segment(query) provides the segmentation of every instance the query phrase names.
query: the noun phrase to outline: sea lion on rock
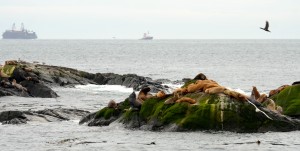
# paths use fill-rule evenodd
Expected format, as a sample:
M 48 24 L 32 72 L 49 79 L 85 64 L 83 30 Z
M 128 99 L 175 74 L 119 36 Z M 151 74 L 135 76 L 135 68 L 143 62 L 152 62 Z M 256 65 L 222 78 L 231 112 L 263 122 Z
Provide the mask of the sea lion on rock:
M 110 100 L 107 106 L 108 108 L 112 108 L 116 109 L 118 105 L 117 104 L 114 100 Z
M 209 88 L 205 90 L 205 93 L 211 94 L 222 93 L 227 89 L 224 87 L 218 86 L 220 87 L 215 87 Z
M 139 92 L 138 97 L 139 98 L 137 98 L 139 102 L 143 103 L 144 101 L 145 100 L 153 96 L 147 93 L 150 92 L 151 89 L 149 87 L 145 87 Z
M 188 93 L 188 91 L 186 87 L 182 88 L 180 88 L 176 89 L 173 93 L 175 98 L 175 96 L 178 98 L 183 95 L 187 93 Z
M 203 73 L 199 73 L 195 78 L 194 76 L 194 80 L 207 80 L 207 78 Z
M 183 97 L 179 99 L 176 101 L 176 103 L 187 102 L 191 104 L 195 104 L 196 102 L 194 99 L 186 97 Z
M 165 98 L 166 96 L 165 92 L 163 91 L 159 91 L 156 95 L 157 98 Z
M 251 97 L 256 100 L 261 96 L 256 87 L 254 86 L 253 85 L 252 94 L 251 92 Z
M 283 85 L 278 88 L 274 90 L 271 90 L 269 93 L 269 97 L 270 97 L 278 93 L 283 90 L 290 85 Z
M 263 95 L 260 95 L 258 99 L 256 99 L 257 102 L 262 103 L 267 99 L 267 95 L 265 94 L 261 94 Z
M 271 99 L 266 99 L 265 103 L 266 103 L 268 109 L 274 112 L 276 112 L 276 106 L 275 102 Z
M 137 101 L 135 92 L 134 92 L 130 94 L 128 100 L 129 98 L 129 101 L 131 108 L 136 109 L 140 109 L 142 104 L 141 102 Z
M 168 99 L 163 103 L 165 104 L 173 104 L 179 99 L 177 98 L 179 97 L 175 96 L 173 97 L 172 97 Z
M 248 101 L 248 97 L 245 95 L 235 91 L 229 90 L 225 90 L 224 93 L 225 94 L 234 98 L 241 101 Z
M 27 91 L 27 88 L 23 87 L 22 85 L 17 83 L 15 79 L 13 79 L 12 84 L 14 87 L 22 91 Z

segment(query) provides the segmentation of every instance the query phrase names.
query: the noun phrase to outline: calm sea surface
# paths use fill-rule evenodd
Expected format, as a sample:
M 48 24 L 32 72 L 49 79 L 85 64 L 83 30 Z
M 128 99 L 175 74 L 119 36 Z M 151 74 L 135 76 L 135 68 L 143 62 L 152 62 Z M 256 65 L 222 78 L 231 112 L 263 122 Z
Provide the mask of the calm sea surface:
M 0 40 L 0 64 L 9 59 L 19 59 L 31 62 L 36 61 L 47 64 L 70 67 L 90 72 L 111 72 L 121 74 L 132 73 L 157 79 L 181 80 L 183 78 L 192 78 L 200 72 L 206 74 L 208 78 L 212 79 L 225 86 L 242 90 L 249 93 L 253 85 L 257 87 L 260 92 L 267 92 L 284 84 L 289 84 L 300 79 L 300 40 L 155 40 L 151 41 L 129 40 Z M 271 133 L 240 134 L 227 132 L 152 132 L 141 130 L 125 130 L 122 125 L 115 123 L 107 127 L 88 127 L 84 125 L 78 125 L 79 118 L 71 121 L 46 123 L 33 122 L 23 125 L 0 125 L 0 150 L 125 150 L 300 150 L 300 132 Z M 34 110 L 59 107 L 84 109 L 90 111 L 95 111 L 105 106 L 111 98 L 122 102 L 133 90 L 119 86 L 101 86 L 89 85 L 72 88 L 53 88 L 61 96 L 56 99 L 5 97 L 0 97 L 0 111 L 9 110 Z M 261 141 L 260 145 L 255 144 L 257 140 Z M 156 145 L 149 145 L 153 141 Z M 91 142 L 86 145 L 82 142 Z

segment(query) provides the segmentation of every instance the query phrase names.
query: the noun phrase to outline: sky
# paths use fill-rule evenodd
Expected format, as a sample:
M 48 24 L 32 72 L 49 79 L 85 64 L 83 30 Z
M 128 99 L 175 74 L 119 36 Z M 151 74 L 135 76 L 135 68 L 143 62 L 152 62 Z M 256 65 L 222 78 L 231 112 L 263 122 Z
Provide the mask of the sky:
M 0 33 L 10 28 L 14 22 L 18 28 L 23 22 L 26 28 L 35 31 L 40 39 L 112 39 L 113 36 L 118 39 L 137 39 L 141 38 L 143 33 L 149 31 L 152 36 L 156 39 L 300 39 L 300 0 L 0 0 Z M 258 27 L 264 27 L 267 19 L 270 24 L 270 29 L 271 33 L 265 32 Z

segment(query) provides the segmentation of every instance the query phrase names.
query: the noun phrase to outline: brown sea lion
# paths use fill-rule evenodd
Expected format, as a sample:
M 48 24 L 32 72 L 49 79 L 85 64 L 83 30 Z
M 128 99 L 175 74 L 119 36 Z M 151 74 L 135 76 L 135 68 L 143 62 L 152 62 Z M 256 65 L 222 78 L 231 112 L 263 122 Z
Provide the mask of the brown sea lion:
M 195 104 L 196 102 L 194 99 L 186 97 L 183 97 L 179 99 L 176 101 L 176 103 L 187 102 L 191 104 Z
M 23 87 L 22 85 L 17 83 L 15 79 L 12 80 L 12 85 L 18 89 L 23 91 L 27 91 L 27 88 Z
M 269 97 L 270 97 L 278 93 L 283 90 L 287 87 L 291 85 L 283 85 L 278 88 L 270 91 L 269 93 Z
M 107 106 L 109 108 L 117 108 L 118 105 L 117 104 L 114 100 L 110 100 Z
M 257 102 L 262 103 L 267 99 L 267 95 L 265 94 L 261 94 L 263 95 L 260 95 L 258 99 L 256 99 Z
M 229 90 L 225 90 L 224 93 L 225 94 L 238 100 L 243 101 L 247 101 L 248 99 L 249 98 L 245 95 L 235 91 Z
M 174 104 L 178 99 L 177 95 L 175 96 L 170 98 L 165 101 L 164 104 Z
M 159 91 L 156 95 L 157 98 L 165 98 L 166 96 L 165 92 L 163 91 Z
M 227 89 L 224 87 L 218 86 L 220 87 L 215 87 L 209 88 L 205 90 L 205 93 L 211 94 L 222 93 Z
M 260 96 L 261 96 L 256 87 L 254 85 L 252 91 L 251 96 L 253 96 L 256 101 Z
M 145 100 L 153 96 L 147 93 L 151 90 L 149 87 L 146 87 L 142 89 L 139 93 L 137 99 L 140 103 L 143 103 L 144 101 Z

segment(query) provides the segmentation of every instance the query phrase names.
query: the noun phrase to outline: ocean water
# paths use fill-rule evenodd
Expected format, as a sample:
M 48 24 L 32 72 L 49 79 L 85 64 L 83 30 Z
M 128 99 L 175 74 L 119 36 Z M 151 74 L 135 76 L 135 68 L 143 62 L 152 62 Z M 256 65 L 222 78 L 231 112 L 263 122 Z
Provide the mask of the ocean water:
M 183 78 L 192 78 L 199 73 L 204 73 L 207 77 L 216 81 L 225 86 L 244 91 L 249 94 L 253 86 L 257 86 L 258 90 L 265 93 L 284 84 L 290 84 L 295 81 L 299 81 L 300 73 L 300 40 L 155 40 L 151 41 L 129 40 L 0 40 L 0 64 L 9 59 L 19 59 L 31 62 L 36 61 L 47 64 L 70 67 L 90 72 L 111 72 L 121 74 L 132 73 L 157 79 L 179 80 Z M 42 122 L 30 122 L 24 125 L 0 125 L 0 150 L 132 150 L 284 150 L 298 150 L 300 146 L 300 131 L 244 134 L 225 132 L 200 131 L 196 132 L 154 132 L 137 129 L 133 130 L 124 129 L 120 123 L 114 123 L 106 127 L 89 127 L 85 125 L 78 125 L 79 118 L 70 121 L 46 123 Z M 131 93 L 133 89 L 120 86 L 106 86 L 86 85 L 73 88 L 54 88 L 60 97 L 52 99 L 10 97 L 0 97 L 0 111 L 11 110 L 35 110 L 58 107 L 84 109 L 92 112 L 104 107 L 112 98 L 118 102 L 122 101 Z M 259 140 L 260 144 L 255 143 Z

